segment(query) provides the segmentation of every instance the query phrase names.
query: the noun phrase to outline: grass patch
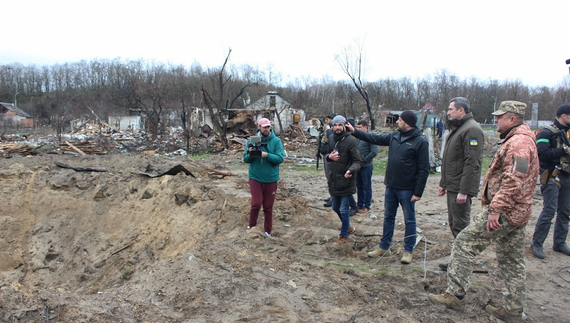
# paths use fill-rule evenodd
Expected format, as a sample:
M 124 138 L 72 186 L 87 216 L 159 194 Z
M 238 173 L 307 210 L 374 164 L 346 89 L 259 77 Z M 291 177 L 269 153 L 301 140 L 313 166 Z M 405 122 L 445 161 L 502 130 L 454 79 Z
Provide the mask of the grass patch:
M 490 164 L 491 164 L 492 158 L 492 157 L 483 156 L 482 163 L 482 179 L 488 169 Z
M 293 171 L 297 173 L 301 172 L 301 175 L 305 174 L 307 175 L 324 176 L 324 166 L 321 161 L 319 164 L 319 169 L 316 168 L 316 163 L 283 163 L 282 172 L 291 172 Z
M 420 267 L 414 266 L 412 267 L 408 267 L 408 270 L 413 273 L 415 274 L 419 274 L 423 275 L 424 273 L 424 269 Z
M 369 263 L 359 261 L 358 263 L 354 263 L 348 264 L 341 263 L 327 262 L 323 263 L 323 267 L 333 267 L 337 269 L 342 272 L 353 271 L 372 275 L 380 277 L 381 276 L 390 276 L 390 270 L 386 267 L 378 267 Z
M 121 270 L 121 274 L 123 278 L 128 279 L 132 276 L 134 272 L 133 268 L 129 267 L 125 267 Z
M 384 147 L 379 147 L 379 151 L 375 158 L 373 160 L 373 175 L 385 175 L 388 161 L 388 151 L 386 148 L 382 149 L 380 149 Z
M 473 285 L 474 285 L 481 288 L 485 289 L 489 289 L 486 285 L 481 282 L 474 282 Z
M 341 271 L 345 272 L 348 271 L 356 271 L 366 273 L 370 273 L 371 269 L 350 265 L 334 263 L 326 263 L 325 262 L 324 267 L 334 267 Z
M 382 267 L 377 270 L 376 275 L 381 276 L 388 276 L 390 272 L 388 268 L 384 267 Z

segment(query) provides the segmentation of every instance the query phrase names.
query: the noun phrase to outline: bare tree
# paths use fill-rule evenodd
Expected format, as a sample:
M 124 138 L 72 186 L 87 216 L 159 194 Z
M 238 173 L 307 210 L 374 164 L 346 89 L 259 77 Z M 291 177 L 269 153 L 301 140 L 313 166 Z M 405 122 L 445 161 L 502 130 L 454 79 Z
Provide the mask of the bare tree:
M 236 89 L 239 85 L 237 80 L 233 80 L 231 74 L 226 73 L 225 69 L 226 69 L 231 52 L 230 48 L 221 68 L 213 75 L 211 92 L 209 92 L 202 83 L 201 89 L 203 102 L 208 109 L 214 126 L 214 130 L 218 133 L 225 149 L 229 148 L 226 135 L 227 133 L 227 123 L 228 109 L 231 109 L 237 99 L 241 97 L 248 84 L 240 88 L 236 94 Z
M 343 54 L 335 56 L 342 70 L 350 79 L 363 99 L 365 100 L 368 114 L 370 121 L 371 130 L 375 130 L 375 122 L 370 102 L 369 95 L 366 89 L 366 86 L 362 80 L 364 71 L 363 72 L 364 56 L 363 47 L 362 43 L 359 43 L 355 53 L 351 47 L 345 47 Z
M 138 110 L 144 112 L 147 118 L 147 129 L 154 137 L 163 130 L 164 126 L 162 118 L 163 111 L 172 105 L 172 100 L 171 95 L 175 89 L 174 85 L 175 77 L 163 64 L 159 64 L 153 63 L 145 67 L 142 61 L 136 62 L 132 62 L 126 66 L 117 65 L 115 71 L 116 74 L 113 81 L 113 97 L 115 104 L 128 110 Z

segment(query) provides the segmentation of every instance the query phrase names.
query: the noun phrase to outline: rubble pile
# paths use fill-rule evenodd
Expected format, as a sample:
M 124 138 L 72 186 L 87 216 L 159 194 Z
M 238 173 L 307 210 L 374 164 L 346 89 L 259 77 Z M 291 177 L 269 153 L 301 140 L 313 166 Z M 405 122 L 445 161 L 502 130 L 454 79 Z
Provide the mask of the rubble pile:
M 80 151 L 86 154 L 93 155 L 103 155 L 108 153 L 102 150 L 98 147 L 97 147 L 92 143 L 86 140 L 76 143 L 72 145 L 67 142 L 60 144 L 58 153 L 72 152 L 74 151 L 78 152 Z
M 17 154 L 26 156 L 31 155 L 35 155 L 39 153 L 36 149 L 27 145 L 23 144 L 17 144 L 9 143 L 7 144 L 0 144 L 0 157 L 8 157 Z
M 0 157 L 5 157 L 17 154 L 25 156 L 38 154 L 42 152 L 52 154 L 102 155 L 115 153 L 128 154 L 132 153 L 150 155 L 198 155 L 208 153 L 216 153 L 225 150 L 219 136 L 210 132 L 203 132 L 199 135 L 188 138 L 182 127 L 170 127 L 166 133 L 154 135 L 144 131 L 115 131 L 105 123 L 86 120 L 75 125 L 70 132 L 57 136 L 53 134 L 43 135 L 31 133 L 23 135 L 4 135 L 0 140 Z M 280 135 L 286 152 L 311 149 L 316 146 L 317 138 L 309 132 L 305 131 L 300 127 L 292 125 L 288 130 Z M 235 131 L 227 135 L 228 149 L 234 151 L 243 150 L 252 132 L 235 126 Z

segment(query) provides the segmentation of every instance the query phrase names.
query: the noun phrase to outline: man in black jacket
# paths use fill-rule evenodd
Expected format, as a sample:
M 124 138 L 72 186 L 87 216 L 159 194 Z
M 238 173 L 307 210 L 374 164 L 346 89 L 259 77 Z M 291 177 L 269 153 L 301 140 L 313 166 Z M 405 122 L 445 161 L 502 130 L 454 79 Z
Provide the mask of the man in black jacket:
M 531 246 L 534 256 L 541 259 L 545 258 L 543 244 L 548 234 L 555 214 L 556 214 L 553 236 L 553 250 L 570 256 L 570 249 L 566 243 L 569 227 L 570 205 L 570 163 L 570 149 L 567 138 L 570 127 L 570 104 L 562 104 L 557 110 L 556 117 L 552 124 L 546 127 L 537 134 L 536 140 L 540 164 L 540 172 L 541 192 L 543 196 L 543 208 L 537 220 Z
M 395 219 L 398 207 L 402 205 L 405 223 L 404 252 L 401 262 L 405 264 L 411 263 L 412 255 L 416 240 L 415 202 L 421 199 L 429 174 L 429 159 L 428 142 L 416 126 L 417 118 L 413 111 L 404 111 L 396 122 L 398 127 L 398 131 L 386 134 L 374 134 L 357 130 L 347 124 L 347 128 L 357 138 L 381 146 L 389 146 L 389 155 L 384 183 L 386 187 L 385 196 L 385 213 L 382 240 L 378 249 L 367 254 L 371 257 L 375 257 L 383 255 L 388 252 L 391 244 L 395 226 Z
M 350 225 L 350 200 L 356 191 L 356 174 L 359 170 L 361 165 L 361 160 L 358 149 L 358 142 L 350 133 L 345 130 L 345 123 L 348 124 L 343 116 L 337 115 L 332 121 L 332 128 L 334 132 L 329 138 L 329 144 L 328 153 L 325 158 L 325 162 L 330 162 L 329 166 L 330 172 L 328 186 L 331 197 L 332 204 L 332 208 L 338 215 L 342 223 L 339 238 L 332 246 L 337 246 L 347 242 L 348 235 L 353 233 L 356 229 Z

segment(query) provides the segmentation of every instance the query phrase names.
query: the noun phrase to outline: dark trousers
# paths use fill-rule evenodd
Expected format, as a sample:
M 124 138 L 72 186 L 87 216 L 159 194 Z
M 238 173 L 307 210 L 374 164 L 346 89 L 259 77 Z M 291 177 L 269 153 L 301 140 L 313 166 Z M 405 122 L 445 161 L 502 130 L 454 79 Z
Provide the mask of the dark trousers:
M 358 199 L 357 206 L 361 209 L 365 208 L 370 209 L 371 200 L 372 196 L 372 183 L 371 178 L 372 180 L 373 165 L 369 166 L 363 167 L 358 171 L 357 176 L 357 195 Z
M 328 188 L 328 183 L 330 179 L 330 163 L 326 161 L 326 159 L 323 155 L 323 160 L 325 176 L 327 181 L 327 186 Z M 330 194 L 329 197 L 330 199 Z
M 252 227 L 256 226 L 260 209 L 263 205 L 264 219 L 264 231 L 271 234 L 272 230 L 273 214 L 273 208 L 275 200 L 277 188 L 277 182 L 269 183 L 262 183 L 250 178 L 249 183 L 251 195 L 251 205 L 249 219 L 249 226 Z
M 546 185 L 541 185 L 541 192 L 543 196 L 543 208 L 538 218 L 533 235 L 532 244 L 538 247 L 542 247 L 545 240 L 548 234 L 555 214 L 556 214 L 553 236 L 553 248 L 557 249 L 565 245 L 569 227 L 570 205 L 570 175 L 561 175 L 559 177 L 561 186 L 560 188 L 553 182 L 549 180 Z
M 472 199 L 469 195 L 465 204 L 457 204 L 457 198 L 458 192 L 453 192 L 447 191 L 448 220 L 451 232 L 455 238 L 463 229 L 469 225 L 470 221 L 470 216 L 472 201 Z

